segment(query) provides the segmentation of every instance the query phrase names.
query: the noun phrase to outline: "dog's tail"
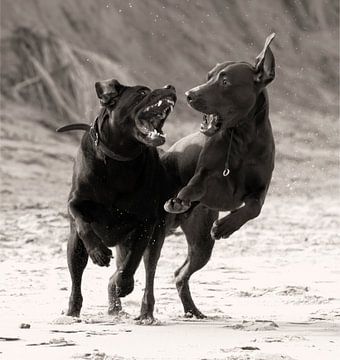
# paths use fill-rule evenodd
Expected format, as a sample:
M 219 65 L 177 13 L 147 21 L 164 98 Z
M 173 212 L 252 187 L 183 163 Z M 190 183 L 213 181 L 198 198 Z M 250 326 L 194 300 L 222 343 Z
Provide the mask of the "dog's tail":
M 90 129 L 90 125 L 83 123 L 73 123 L 75 124 L 71 124 L 60 127 L 57 130 L 56 128 L 56 132 L 64 132 L 76 130 L 80 130 L 87 131 Z

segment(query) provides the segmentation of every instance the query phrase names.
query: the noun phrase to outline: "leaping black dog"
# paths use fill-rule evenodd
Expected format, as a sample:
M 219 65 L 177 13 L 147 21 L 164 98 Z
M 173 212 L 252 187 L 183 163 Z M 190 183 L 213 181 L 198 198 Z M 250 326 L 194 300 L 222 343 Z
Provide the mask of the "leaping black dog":
M 186 93 L 188 104 L 202 115 L 201 132 L 190 135 L 178 141 L 160 158 L 172 180 L 174 192 L 171 199 L 165 203 L 165 209 L 171 213 L 166 216 L 166 229 L 149 245 L 145 257 L 147 279 L 140 317 L 152 322 L 154 305 L 153 280 L 158 259 L 165 236 L 171 228 L 181 226 L 188 244 L 188 253 L 184 262 L 175 273 L 176 286 L 183 305 L 186 316 L 200 318 L 205 317 L 194 304 L 189 287 L 189 280 L 192 274 L 203 267 L 209 260 L 216 239 L 226 238 L 230 236 L 247 222 L 260 214 L 269 186 L 274 166 L 275 146 L 269 116 L 269 103 L 266 88 L 275 78 L 275 60 L 269 45 L 276 34 L 272 34 L 267 37 L 263 50 L 257 57 L 254 65 L 242 61 L 226 62 L 217 65 L 209 72 L 207 81 Z M 218 211 L 227 211 L 230 213 L 218 220 Z
M 176 99 L 176 92 L 174 87 L 170 85 L 152 91 L 147 86 L 124 86 L 116 80 L 109 80 L 95 84 L 97 94 L 103 107 L 99 115 L 91 126 L 87 124 L 73 124 L 57 129 L 58 132 L 73 130 L 85 130 L 75 162 L 71 190 L 68 203 L 71 230 L 67 250 L 68 265 L 72 280 L 72 288 L 67 315 L 79 316 L 82 305 L 81 280 L 89 256 L 96 265 L 108 266 L 113 253 L 108 247 L 117 246 L 117 270 L 110 280 L 109 287 L 109 314 L 120 309 L 119 297 L 127 296 L 134 288 L 134 274 L 154 231 L 156 220 L 165 200 L 164 195 L 168 192 L 163 188 L 165 176 L 156 147 L 165 142 L 165 136 L 162 131 L 163 124 L 175 105 Z

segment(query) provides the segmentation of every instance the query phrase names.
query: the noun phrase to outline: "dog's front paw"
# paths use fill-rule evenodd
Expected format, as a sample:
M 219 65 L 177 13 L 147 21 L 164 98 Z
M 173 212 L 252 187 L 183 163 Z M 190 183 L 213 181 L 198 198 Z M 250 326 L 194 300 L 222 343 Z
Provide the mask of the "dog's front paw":
M 171 198 L 164 204 L 164 208 L 167 212 L 176 214 L 186 212 L 191 206 L 191 202 L 189 201 L 182 200 L 178 198 Z
M 218 240 L 222 238 L 224 238 L 224 239 L 229 237 L 236 231 L 240 228 L 240 226 L 236 220 L 232 217 L 228 217 L 220 219 L 221 220 L 216 220 L 213 225 L 210 232 L 211 236 L 214 240 Z
M 89 251 L 88 253 L 94 264 L 96 264 L 100 266 L 109 266 L 111 258 L 112 258 L 112 251 L 107 247 L 103 244 L 101 246 L 97 246 Z
M 116 295 L 119 297 L 124 297 L 131 293 L 133 291 L 134 287 L 134 280 L 133 276 L 125 276 L 123 270 L 116 275 L 115 285 L 116 283 Z
M 195 309 L 191 309 L 185 312 L 184 317 L 187 318 L 191 318 L 195 317 L 197 319 L 204 319 L 208 317 L 202 313 L 196 308 Z

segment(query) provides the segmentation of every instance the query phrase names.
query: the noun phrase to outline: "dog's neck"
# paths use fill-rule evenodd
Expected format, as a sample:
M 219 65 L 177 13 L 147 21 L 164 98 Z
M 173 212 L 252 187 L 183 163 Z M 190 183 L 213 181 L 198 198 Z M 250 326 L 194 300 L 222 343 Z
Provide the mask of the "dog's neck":
M 125 161 L 134 159 L 139 156 L 145 147 L 144 145 L 140 143 L 131 136 L 129 137 L 115 124 L 112 118 L 114 115 L 111 111 L 107 109 L 103 109 L 98 119 L 98 134 L 101 141 L 113 154 L 116 154 L 116 157 L 108 156 L 119 161 L 119 157 L 127 159 Z
M 234 162 L 234 159 L 241 159 L 243 154 L 248 151 L 248 149 L 252 142 L 256 141 L 256 138 L 268 118 L 268 113 L 269 109 L 267 93 L 265 89 L 258 96 L 255 104 L 246 117 L 240 120 L 238 124 L 239 125 L 232 128 L 228 128 L 224 131 L 223 136 L 223 140 L 229 148 L 230 140 L 232 141 L 230 147 L 230 162 L 236 167 L 239 165 Z
M 233 128 L 234 136 L 242 138 L 245 143 L 251 142 L 254 138 L 264 122 L 268 117 L 269 106 L 268 103 L 268 97 L 265 89 L 258 94 L 255 104 L 246 116 L 238 120 L 237 126 L 225 129 L 224 137 L 228 138 L 231 131 Z
M 269 108 L 269 104 L 267 90 L 263 89 L 259 94 L 257 98 L 257 100 L 251 113 L 252 113 L 252 118 L 255 123 L 257 131 L 266 119 L 268 119 Z

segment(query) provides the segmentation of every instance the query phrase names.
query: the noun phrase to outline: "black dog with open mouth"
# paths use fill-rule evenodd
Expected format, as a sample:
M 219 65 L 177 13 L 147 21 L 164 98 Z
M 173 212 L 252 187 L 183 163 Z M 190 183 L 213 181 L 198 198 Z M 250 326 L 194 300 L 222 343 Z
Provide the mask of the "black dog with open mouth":
M 156 147 L 165 143 L 165 136 L 162 131 L 165 120 L 171 112 L 176 102 L 176 92 L 174 86 L 168 85 L 163 88 L 152 90 L 145 86 L 135 86 L 131 87 L 120 84 L 116 79 L 95 83 L 97 95 L 103 107 L 93 124 L 71 124 L 58 129 L 58 132 L 73 130 L 85 130 L 75 162 L 71 189 L 68 205 L 70 217 L 71 229 L 67 252 L 68 263 L 72 281 L 72 288 L 67 315 L 78 316 L 82 306 L 81 279 L 89 256 L 96 265 L 108 266 L 113 253 L 108 247 L 117 246 L 117 270 L 110 280 L 109 290 L 110 312 L 117 310 L 117 299 L 130 293 L 134 286 L 134 274 L 153 233 L 157 216 L 162 206 L 164 171 L 160 161 Z
M 229 211 L 233 211 L 242 205 L 249 189 L 253 189 L 255 194 L 257 184 L 261 182 L 261 200 L 257 201 L 262 204 L 270 181 L 273 168 L 274 156 L 274 147 L 270 123 L 263 121 L 264 130 L 258 125 L 258 120 L 263 114 L 268 113 L 268 103 L 266 87 L 275 78 L 275 60 L 270 48 L 270 44 L 276 34 L 272 34 L 267 37 L 263 51 L 259 55 L 254 66 L 245 62 L 234 62 L 230 61 L 218 64 L 208 73 L 207 81 L 201 85 L 197 86 L 186 93 L 188 102 L 191 107 L 204 115 L 199 131 L 208 137 L 200 154 L 195 173 L 186 186 L 181 189 L 176 197 L 169 200 L 165 205 L 166 212 L 175 213 L 182 213 L 188 210 L 193 202 L 200 202 L 214 209 Z M 244 155 L 237 161 L 233 161 L 233 174 L 228 177 L 230 171 L 231 154 L 237 150 Z M 239 199 L 235 194 L 226 197 L 228 187 L 237 188 Z M 216 238 L 228 235 L 223 232 L 215 234 L 216 226 L 212 231 L 212 236 Z M 265 141 L 260 142 L 259 138 L 262 133 Z M 235 184 L 230 184 L 231 179 L 235 180 Z M 252 151 L 246 152 L 248 146 Z M 259 160 L 260 153 L 264 159 Z M 233 231 L 240 227 L 235 225 Z M 255 176 L 250 176 L 254 172 Z
M 112 130 L 119 130 L 118 133 L 123 135 L 130 139 L 134 138 L 137 141 L 146 145 L 155 146 L 159 146 L 165 143 L 166 137 L 162 130 L 165 120 L 173 109 L 176 101 L 176 96 L 174 86 L 168 85 L 162 89 L 157 89 L 153 91 L 146 87 L 141 86 L 129 87 L 122 85 L 116 80 L 109 80 L 95 83 L 97 95 L 103 108 L 93 124 L 92 128 L 98 128 L 97 133 L 99 138 L 99 133 L 104 126 L 103 122 L 107 120 L 112 126 Z M 64 132 L 74 130 L 90 130 L 90 125 L 77 123 L 64 126 L 57 129 L 57 132 Z M 109 137 L 117 134 L 103 133 L 103 137 Z M 106 146 L 116 147 L 116 143 L 112 142 Z
M 184 308 L 185 315 L 189 317 L 203 318 L 204 316 L 196 306 L 191 296 L 189 282 L 190 277 L 208 262 L 214 246 L 215 240 L 229 237 L 249 221 L 260 215 L 270 183 L 275 161 L 275 145 L 269 115 L 269 103 L 267 87 L 275 78 L 275 59 L 270 47 L 275 34 L 267 36 L 263 49 L 256 58 L 254 65 L 243 61 L 229 61 L 216 65 L 208 74 L 208 79 L 202 84 L 193 88 L 186 93 L 189 105 L 200 113 L 199 117 L 203 116 L 201 131 L 187 136 L 176 143 L 162 156 L 162 161 L 167 167 L 168 171 L 179 184 L 178 195 L 165 203 L 165 210 L 170 213 L 167 218 L 167 228 L 153 243 L 146 261 L 147 283 L 141 309 L 141 318 L 153 320 L 154 299 L 153 294 L 153 277 L 165 235 L 170 229 L 180 225 L 185 235 L 188 246 L 187 257 L 175 273 L 176 286 Z M 218 211 L 228 211 L 218 220 Z

